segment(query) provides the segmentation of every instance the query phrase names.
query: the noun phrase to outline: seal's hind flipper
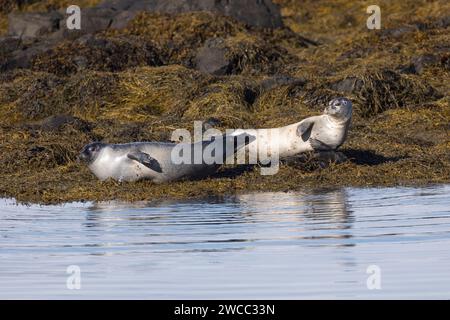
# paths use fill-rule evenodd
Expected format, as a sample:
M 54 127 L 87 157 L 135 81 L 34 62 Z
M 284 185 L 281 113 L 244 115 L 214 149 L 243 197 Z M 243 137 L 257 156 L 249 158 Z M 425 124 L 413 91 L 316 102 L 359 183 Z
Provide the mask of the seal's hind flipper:
M 162 173 L 162 170 L 160 165 L 158 161 L 146 153 L 142 152 L 131 152 L 127 154 L 127 158 L 137 161 L 152 170 L 157 172 Z
M 297 135 L 302 138 L 302 140 L 306 142 L 310 137 L 312 129 L 314 125 L 314 122 L 310 121 L 304 121 L 300 123 L 297 128 Z
M 334 150 L 334 148 L 328 145 L 317 139 L 312 138 L 310 139 L 309 140 L 310 144 L 314 151 L 330 151 Z

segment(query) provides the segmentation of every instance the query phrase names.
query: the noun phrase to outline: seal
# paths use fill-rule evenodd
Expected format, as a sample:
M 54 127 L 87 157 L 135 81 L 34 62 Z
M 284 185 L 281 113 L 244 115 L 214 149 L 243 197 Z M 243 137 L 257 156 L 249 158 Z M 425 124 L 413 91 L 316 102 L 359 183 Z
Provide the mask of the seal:
M 278 154 L 281 159 L 294 156 L 304 152 L 313 151 L 334 151 L 342 145 L 346 139 L 352 115 L 352 104 L 350 100 L 341 97 L 331 100 L 322 115 L 309 117 L 297 123 L 278 128 L 262 129 L 239 129 L 234 131 L 233 134 L 238 135 L 246 133 L 256 136 L 256 140 L 248 145 L 247 148 L 265 149 L 268 155 Z
M 79 155 L 79 159 L 85 162 L 98 179 L 105 180 L 110 178 L 120 181 L 135 181 L 143 179 L 148 179 L 154 182 L 159 183 L 185 179 L 198 179 L 214 173 L 219 166 L 224 163 L 225 159 L 234 155 L 236 151 L 254 141 L 255 137 L 245 134 L 240 135 L 225 135 L 212 137 L 210 141 L 202 141 L 194 143 L 139 142 L 122 144 L 109 144 L 98 142 L 91 143 L 85 146 Z M 183 154 L 186 150 L 187 161 L 174 161 L 179 154 Z M 211 151 L 212 158 L 204 157 L 205 150 Z M 197 154 L 201 152 L 199 161 Z

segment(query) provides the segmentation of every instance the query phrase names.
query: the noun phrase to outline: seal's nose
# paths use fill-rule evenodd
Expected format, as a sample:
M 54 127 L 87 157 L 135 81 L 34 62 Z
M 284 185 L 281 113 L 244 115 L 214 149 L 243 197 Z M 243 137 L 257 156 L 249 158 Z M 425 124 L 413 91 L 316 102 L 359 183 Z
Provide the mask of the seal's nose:
M 77 161 L 78 163 L 82 161 L 84 162 L 88 160 L 88 156 L 83 152 L 79 154 L 77 158 Z

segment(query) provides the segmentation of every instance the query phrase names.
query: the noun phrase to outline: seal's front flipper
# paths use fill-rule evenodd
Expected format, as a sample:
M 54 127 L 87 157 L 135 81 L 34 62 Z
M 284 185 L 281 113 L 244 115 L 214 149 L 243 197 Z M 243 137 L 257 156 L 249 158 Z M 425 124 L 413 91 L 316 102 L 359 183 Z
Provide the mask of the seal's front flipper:
M 300 123 L 297 128 L 297 135 L 302 138 L 302 140 L 306 142 L 310 137 L 312 129 L 314 125 L 314 122 L 310 121 L 304 121 Z
M 131 152 L 127 154 L 127 158 L 137 161 L 152 170 L 157 172 L 162 173 L 162 170 L 160 165 L 158 161 L 146 153 L 142 152 Z
M 310 139 L 309 140 L 310 144 L 314 151 L 333 151 L 334 149 L 334 148 L 317 139 L 312 138 Z

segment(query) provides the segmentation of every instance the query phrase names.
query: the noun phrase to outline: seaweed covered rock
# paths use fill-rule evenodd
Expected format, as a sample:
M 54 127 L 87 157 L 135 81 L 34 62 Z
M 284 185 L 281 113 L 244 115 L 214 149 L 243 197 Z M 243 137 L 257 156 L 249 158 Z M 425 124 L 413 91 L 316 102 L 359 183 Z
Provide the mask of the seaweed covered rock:
M 212 79 L 198 90 L 197 94 L 187 106 L 183 114 L 183 119 L 188 121 L 199 120 L 204 121 L 211 118 L 215 118 L 219 123 L 226 128 L 233 128 L 240 127 L 253 122 L 254 118 L 252 111 L 252 106 L 258 93 L 257 89 L 257 85 L 253 80 L 248 80 L 241 76 L 233 76 L 227 80 L 219 78 Z
M 294 59 L 283 48 L 269 44 L 259 37 L 245 35 L 240 33 L 233 37 L 229 37 L 225 39 L 219 38 L 212 38 L 207 40 L 204 45 L 198 50 L 195 60 L 195 65 L 198 70 L 216 75 L 237 74 L 244 72 L 249 73 L 257 73 L 261 72 L 268 73 L 276 73 L 281 69 L 283 64 L 289 58 Z
M 74 41 L 67 41 L 56 47 L 40 54 L 33 61 L 33 69 L 45 71 L 61 75 L 71 74 L 86 69 L 100 71 L 119 71 L 131 67 L 142 65 L 146 65 L 155 66 L 163 64 L 163 60 L 160 54 L 160 50 L 152 43 L 132 36 L 107 37 L 88 34 Z
M 106 119 L 114 119 L 122 122 L 129 121 L 147 121 L 161 117 L 171 117 L 171 122 L 178 121 L 191 100 L 198 94 L 198 90 L 208 81 L 207 77 L 199 72 L 179 65 L 170 65 L 172 66 L 150 67 L 141 67 L 128 70 L 120 74 L 118 87 L 114 95 L 115 106 L 110 108 L 104 112 L 102 117 Z
M 198 66 L 200 70 L 213 74 L 238 74 L 242 72 L 264 72 L 273 73 L 279 71 L 279 66 L 292 57 L 277 41 L 289 41 L 306 48 L 309 44 L 306 38 L 300 37 L 283 27 L 273 32 L 259 29 L 255 30 L 230 17 L 208 12 L 188 12 L 175 15 L 171 14 L 142 12 L 130 15 L 130 11 L 118 11 L 113 8 L 99 6 L 82 10 L 82 30 L 68 30 L 65 26 L 65 14 L 62 10 L 45 13 L 29 13 L 36 18 L 36 23 L 27 24 L 28 14 L 10 14 L 10 39 L 22 39 L 25 34 L 27 43 L 21 42 L 16 50 L 8 50 L 4 53 L 0 52 L 0 69 L 5 70 L 32 67 L 36 70 L 49 71 L 60 75 L 73 73 L 85 69 L 108 71 L 116 71 L 135 66 L 144 65 L 156 66 L 161 65 L 180 64 L 191 68 Z M 126 23 L 130 17 L 134 18 L 130 22 Z M 110 30 L 101 33 L 105 28 Z
M 340 93 L 347 94 L 352 94 L 359 100 L 361 115 L 370 116 L 382 112 L 390 108 L 395 108 L 409 106 L 432 101 L 440 98 L 443 96 L 430 85 L 412 77 L 400 74 L 391 70 L 386 69 L 376 72 L 370 72 L 357 76 L 351 76 L 335 82 L 330 85 L 331 89 Z
M 12 70 L 18 68 L 29 68 L 32 66 L 32 62 L 38 55 L 43 53 L 55 46 L 56 42 L 52 40 L 42 40 L 37 42 L 30 39 L 21 39 L 17 37 L 7 37 L 0 40 L 0 43 L 4 44 L 3 50 L 0 50 L 0 71 Z
M 235 35 L 239 32 L 245 32 L 245 26 L 228 17 L 220 16 L 206 12 L 196 12 L 192 13 L 185 13 L 174 16 L 167 14 L 141 13 L 132 20 L 126 29 L 119 31 L 111 31 L 111 35 L 121 34 L 127 36 L 131 35 L 139 37 L 147 41 L 155 41 L 159 47 L 163 49 L 168 60 L 167 64 L 182 64 L 188 66 L 194 66 L 194 58 L 198 48 L 202 46 L 207 39 L 214 38 L 224 38 Z
M 82 28 L 78 30 L 68 30 L 66 26 L 65 13 L 64 9 L 38 13 L 10 13 L 9 18 L 9 24 L 8 33 L 13 36 L 26 37 L 39 37 L 51 33 L 53 38 L 75 38 L 88 33 L 93 33 L 111 28 L 116 29 L 124 28 L 140 11 L 174 14 L 203 11 L 228 16 L 249 25 L 266 28 L 277 28 L 283 25 L 278 7 L 269 0 L 260 1 L 248 0 L 229 0 L 225 1 L 209 0 L 190 0 L 186 1 L 170 0 L 140 0 L 136 1 L 127 0 L 105 1 L 95 7 L 82 8 Z M 7 12 L 13 7 L 23 3 L 23 1 L 13 2 L 9 1 L 0 7 L 3 12 Z
M 98 116 L 103 108 L 111 103 L 112 95 L 110 94 L 116 90 L 117 82 L 117 75 L 110 73 L 106 73 L 86 71 L 82 74 L 76 74 L 69 77 L 59 77 L 53 74 L 42 72 L 32 72 L 28 71 L 12 74 L 8 80 L 0 83 L 0 111 L 4 114 L 0 122 L 13 123 L 34 120 L 41 120 L 47 117 L 63 114 L 75 116 L 81 115 L 84 119 Z
M 174 14 L 198 11 L 206 11 L 228 16 L 252 26 L 268 28 L 277 28 L 283 25 L 279 8 L 270 0 L 257 1 L 253 0 L 187 0 L 183 1 L 175 0 L 116 0 L 112 1 L 105 1 L 98 6 L 104 8 L 109 8 L 121 11 L 145 11 Z

